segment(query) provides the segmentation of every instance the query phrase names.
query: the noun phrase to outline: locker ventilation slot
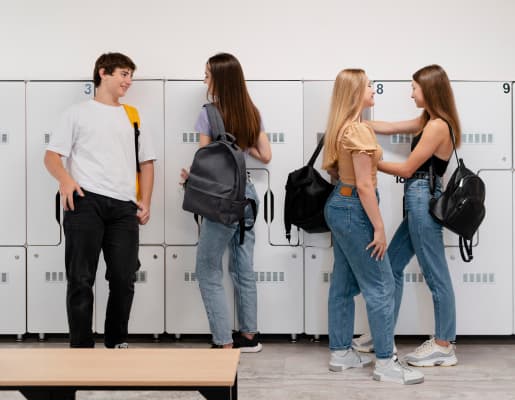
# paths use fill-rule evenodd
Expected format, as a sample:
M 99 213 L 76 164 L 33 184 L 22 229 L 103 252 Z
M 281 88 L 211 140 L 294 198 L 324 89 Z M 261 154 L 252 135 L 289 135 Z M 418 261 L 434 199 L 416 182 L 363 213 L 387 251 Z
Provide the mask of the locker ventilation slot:
M 494 135 L 491 133 L 464 133 L 466 134 L 462 134 L 462 139 L 463 143 L 472 144 L 493 144 L 493 139 Z
M 6 272 L 2 272 L 0 275 L 0 283 L 8 283 L 8 273 Z
M 147 281 L 147 271 L 137 271 L 135 275 L 136 275 L 136 283 L 146 283 Z
M 412 137 L 412 135 L 408 134 L 395 134 L 391 136 L 391 144 L 407 144 L 411 143 Z
M 65 276 L 64 272 L 60 271 L 59 272 L 55 271 L 48 271 L 46 272 L 45 273 L 45 281 L 51 283 L 56 283 L 65 282 Z
M 282 271 L 258 271 L 260 272 L 255 272 L 255 279 L 257 283 L 273 283 L 284 282 L 285 280 L 285 273 Z
M 3 144 L 7 144 L 8 142 L 8 134 L 3 132 L 1 132 L 0 135 L 0 143 Z
M 408 272 L 404 274 L 406 284 L 407 283 L 420 283 L 424 282 L 424 277 L 422 273 L 410 272 L 412 273 Z
M 480 284 L 484 283 L 489 284 L 494 284 L 496 283 L 495 278 L 495 273 L 485 273 L 477 272 L 475 273 L 464 273 L 463 276 L 463 283 L 468 283 L 472 284 L 476 283 Z
M 267 135 L 271 143 L 277 143 L 282 144 L 280 143 L 285 143 L 285 134 L 282 132 L 267 132 Z
M 199 143 L 200 139 L 200 133 L 198 132 L 183 132 L 182 135 L 182 142 L 185 143 Z
M 44 133 L 44 143 L 45 145 L 49 144 L 50 140 L 50 133 Z
M 322 279 L 323 283 L 330 283 L 331 278 L 332 274 L 331 272 L 322 272 Z
M 194 272 L 185 272 L 184 275 L 184 281 L 187 282 L 195 282 L 197 281 L 196 277 L 196 273 Z

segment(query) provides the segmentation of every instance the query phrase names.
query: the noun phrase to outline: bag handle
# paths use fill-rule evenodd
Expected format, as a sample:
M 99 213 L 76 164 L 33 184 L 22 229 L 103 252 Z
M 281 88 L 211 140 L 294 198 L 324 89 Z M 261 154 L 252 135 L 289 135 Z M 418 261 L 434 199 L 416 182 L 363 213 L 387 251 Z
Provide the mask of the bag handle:
M 212 132 L 214 140 L 227 140 L 227 137 L 223 120 L 219 110 L 213 103 L 209 103 L 204 105 L 207 111 L 208 119 Z
M 314 164 L 324 144 L 324 142 L 325 134 L 323 134 L 320 139 L 314 152 L 309 160 L 307 165 L 313 167 Z
M 454 131 L 453 131 L 452 127 L 448 121 L 445 121 L 449 129 L 453 146 L 453 149 L 457 162 L 458 167 L 460 164 L 459 159 L 456 148 Z

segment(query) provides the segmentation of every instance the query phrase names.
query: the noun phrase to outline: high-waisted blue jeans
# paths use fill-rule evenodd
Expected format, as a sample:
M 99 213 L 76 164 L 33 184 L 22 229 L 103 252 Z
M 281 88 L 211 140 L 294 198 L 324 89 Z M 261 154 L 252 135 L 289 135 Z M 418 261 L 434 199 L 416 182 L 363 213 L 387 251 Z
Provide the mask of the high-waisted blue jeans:
M 329 315 L 329 344 L 331 350 L 341 350 L 350 349 L 354 331 L 355 308 L 354 297 L 361 292 L 365 300 L 370 327 L 377 359 L 391 358 L 393 349 L 394 319 L 394 281 L 389 260 L 387 254 L 382 261 L 371 257 L 372 249 L 366 250 L 366 246 L 374 239 L 374 229 L 362 205 L 354 187 L 350 196 L 342 195 L 339 190 L 345 185 L 340 182 L 335 188 L 328 200 L 325 207 L 325 218 L 333 236 L 334 266 L 330 285 L 328 305 Z
M 455 298 L 451 279 L 445 256 L 442 230 L 442 226 L 432 218 L 429 212 L 429 201 L 431 197 L 428 179 L 408 179 L 404 188 L 404 218 L 397 230 L 388 248 L 388 253 L 395 280 L 395 321 L 396 323 L 402 298 L 404 277 L 403 271 L 413 256 L 416 255 L 419 264 L 432 295 L 434 305 L 435 335 L 437 339 L 448 341 L 454 341 L 456 336 L 456 321 Z M 442 191 L 441 180 L 437 177 L 436 188 L 434 196 L 439 197 Z
M 226 225 L 204 218 L 200 232 L 196 261 L 196 271 L 202 298 L 206 311 L 214 344 L 220 345 L 232 343 L 232 330 L 234 323 L 230 317 L 223 282 L 223 271 L 222 258 L 226 248 L 229 247 L 229 270 L 234 286 L 237 312 L 240 331 L 250 333 L 257 333 L 257 293 L 255 276 L 253 268 L 253 258 L 255 239 L 254 228 L 245 232 L 243 245 L 239 244 L 240 229 L 238 223 Z M 258 206 L 258 197 L 253 184 L 247 181 L 246 190 L 246 197 L 254 199 Z M 253 222 L 251 206 L 247 206 L 245 212 L 246 226 Z

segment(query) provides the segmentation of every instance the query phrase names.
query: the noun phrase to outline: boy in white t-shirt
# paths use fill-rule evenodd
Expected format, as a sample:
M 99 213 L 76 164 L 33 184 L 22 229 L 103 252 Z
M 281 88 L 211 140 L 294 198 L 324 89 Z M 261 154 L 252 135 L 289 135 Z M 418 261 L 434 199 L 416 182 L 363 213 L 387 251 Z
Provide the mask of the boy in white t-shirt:
M 92 328 L 93 302 L 93 287 L 101 249 L 107 266 L 106 278 L 109 282 L 109 294 L 105 324 L 105 346 L 109 348 L 127 347 L 128 323 L 134 292 L 135 273 L 138 268 L 139 224 L 146 224 L 150 217 L 150 207 L 153 184 L 155 155 L 149 132 L 142 131 L 139 138 L 137 159 L 135 145 L 135 131 L 120 100 L 131 86 L 133 73 L 136 67 L 131 58 L 119 53 L 105 53 L 97 59 L 94 70 L 94 82 L 96 90 L 94 99 L 70 107 L 63 115 L 50 140 L 45 156 L 45 166 L 58 181 L 62 205 L 65 211 L 63 224 L 65 235 L 65 261 L 68 284 L 67 289 L 67 309 L 71 347 L 94 347 Z M 139 184 L 140 196 L 136 195 L 136 163 L 140 165 Z

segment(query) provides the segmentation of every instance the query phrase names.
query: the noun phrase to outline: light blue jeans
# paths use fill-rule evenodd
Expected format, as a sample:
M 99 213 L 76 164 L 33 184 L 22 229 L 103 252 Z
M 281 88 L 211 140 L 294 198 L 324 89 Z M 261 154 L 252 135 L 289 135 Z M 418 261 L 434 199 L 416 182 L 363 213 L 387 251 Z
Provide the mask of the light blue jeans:
M 352 196 L 345 196 L 340 193 L 340 188 L 345 185 L 340 182 L 335 188 L 328 200 L 325 207 L 325 218 L 333 236 L 334 266 L 330 284 L 328 305 L 329 323 L 329 345 L 331 350 L 343 350 L 350 349 L 354 331 L 355 308 L 354 297 L 361 292 L 365 300 L 370 328 L 377 358 L 382 359 L 391 358 L 393 349 L 394 319 L 394 281 L 389 260 L 387 254 L 382 261 L 371 257 L 372 249 L 366 250 L 366 246 L 373 240 L 374 229 L 360 201 L 355 188 L 352 188 Z
M 206 311 L 214 344 L 220 345 L 232 343 L 232 330 L 234 323 L 230 316 L 223 283 L 223 271 L 222 258 L 226 248 L 229 247 L 229 272 L 233 281 L 240 332 L 257 333 L 257 293 L 255 276 L 253 268 L 253 258 L 255 239 L 254 228 L 245 232 L 243 245 L 239 244 L 240 229 L 238 224 L 224 225 L 205 218 L 201 227 L 196 259 L 196 272 L 201 294 Z M 253 184 L 247 181 L 246 190 L 246 197 L 254 199 L 258 206 L 258 197 Z M 247 206 L 245 212 L 246 226 L 253 222 L 251 206 Z
M 419 264 L 432 295 L 434 307 L 435 331 L 436 340 L 454 341 L 456 337 L 456 321 L 455 298 L 451 279 L 445 256 L 442 230 L 442 226 L 433 219 L 429 212 L 429 201 L 431 197 L 428 179 L 410 179 L 405 183 L 404 192 L 404 218 L 397 230 L 388 248 L 388 252 L 395 280 L 395 323 L 397 320 L 402 299 L 404 276 L 404 269 L 415 254 Z M 441 178 L 437 178 L 436 187 L 434 196 L 439 197 L 442 192 Z

